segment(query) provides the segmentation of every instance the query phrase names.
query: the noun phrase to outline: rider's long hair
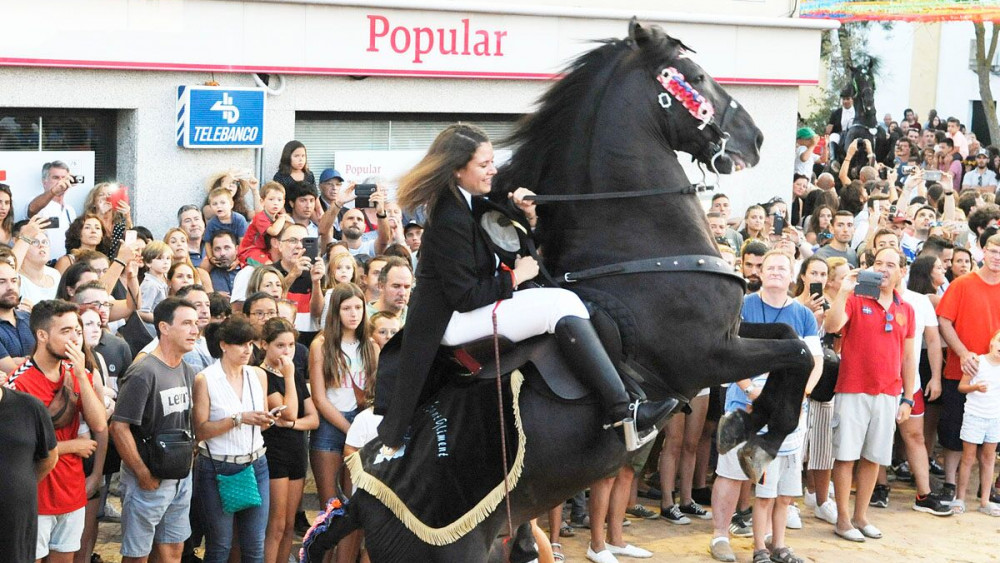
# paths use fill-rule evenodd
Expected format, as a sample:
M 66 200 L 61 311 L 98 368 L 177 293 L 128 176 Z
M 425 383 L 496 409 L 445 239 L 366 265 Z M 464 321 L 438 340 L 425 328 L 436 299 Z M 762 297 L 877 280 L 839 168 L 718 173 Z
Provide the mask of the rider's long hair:
M 377 364 L 377 354 L 374 344 L 371 340 L 363 291 L 356 284 L 337 284 L 331 289 L 330 304 L 323 335 L 323 366 L 324 378 L 327 385 L 335 388 L 341 386 L 344 374 L 350 374 L 350 368 L 346 354 L 341 350 L 341 344 L 343 331 L 340 314 L 341 303 L 352 298 L 359 298 L 362 304 L 362 321 L 355 330 L 354 335 L 358 342 L 366 381 L 374 381 Z
M 400 180 L 397 193 L 398 203 L 404 210 L 411 213 L 423 206 L 429 220 L 435 205 L 441 196 L 449 192 L 455 197 L 461 199 L 455 173 L 469 162 L 480 145 L 489 141 L 488 135 L 478 127 L 469 124 L 457 123 L 448 127 L 437 136 L 423 159 Z

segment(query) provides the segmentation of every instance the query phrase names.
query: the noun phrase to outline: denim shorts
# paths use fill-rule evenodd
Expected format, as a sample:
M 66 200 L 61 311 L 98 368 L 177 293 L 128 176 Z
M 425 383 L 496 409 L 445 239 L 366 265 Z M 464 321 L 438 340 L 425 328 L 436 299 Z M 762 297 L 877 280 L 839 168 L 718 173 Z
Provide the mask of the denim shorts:
M 182 480 L 162 480 L 158 489 L 151 491 L 142 489 L 133 473 L 123 464 L 121 473 L 122 495 L 122 515 L 121 519 L 122 535 L 121 554 L 126 557 L 144 557 L 150 554 L 154 542 L 160 544 L 172 544 L 184 542 L 191 534 L 189 515 L 192 489 L 192 478 L 190 474 Z
M 320 415 L 320 420 L 319 427 L 310 433 L 310 450 L 341 453 L 343 452 L 346 439 L 346 434 L 342 432 Z M 349 423 L 353 423 L 354 419 L 359 411 L 357 409 L 350 411 L 341 411 L 341 414 L 346 418 Z
M 74 511 L 59 515 L 38 515 L 38 521 L 35 559 L 42 559 L 46 558 L 51 550 L 61 553 L 73 553 L 79 550 L 81 546 L 81 539 L 84 529 L 85 506 Z
M 984 418 L 965 412 L 963 418 L 960 434 L 961 441 L 973 444 L 996 443 L 1000 442 L 1000 418 Z

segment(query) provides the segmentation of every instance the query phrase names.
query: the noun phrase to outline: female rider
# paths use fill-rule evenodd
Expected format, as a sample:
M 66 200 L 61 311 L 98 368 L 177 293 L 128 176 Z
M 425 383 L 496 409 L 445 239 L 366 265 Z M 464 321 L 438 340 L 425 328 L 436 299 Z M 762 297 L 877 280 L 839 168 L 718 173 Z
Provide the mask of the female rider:
M 538 275 L 539 267 L 532 257 L 519 257 L 511 264 L 504 264 L 494 252 L 477 219 L 482 197 L 491 193 L 491 183 L 495 173 L 493 148 L 486 134 L 475 126 L 455 123 L 440 133 L 421 162 L 400 180 L 397 199 L 404 210 L 425 209 L 428 219 L 423 235 L 417 279 L 409 307 L 407 323 L 421 330 L 403 330 L 400 368 L 387 392 L 389 401 L 379 433 L 388 455 L 403 445 L 403 437 L 420 400 L 436 390 L 427 386 L 430 367 L 439 345 L 458 346 L 493 334 L 492 314 L 495 309 L 499 335 L 516 342 L 544 333 L 554 333 L 564 358 L 584 383 L 600 397 L 607 426 L 620 426 L 626 418 L 634 417 L 636 430 L 643 432 L 662 420 L 670 411 L 673 401 L 642 404 L 632 413 L 629 395 L 590 322 L 587 309 L 574 293 L 558 288 L 517 288 Z M 511 194 L 492 193 L 493 201 L 512 200 L 531 224 L 536 220 L 534 203 L 524 199 L 533 193 L 520 187 Z

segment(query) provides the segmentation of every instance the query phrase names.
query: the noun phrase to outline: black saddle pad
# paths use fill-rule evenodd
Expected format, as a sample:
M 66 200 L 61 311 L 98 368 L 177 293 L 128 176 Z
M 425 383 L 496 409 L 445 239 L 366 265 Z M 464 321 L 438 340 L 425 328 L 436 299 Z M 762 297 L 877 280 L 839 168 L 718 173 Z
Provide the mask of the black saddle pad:
M 355 484 L 378 499 L 424 542 L 434 545 L 446 545 L 459 539 L 488 517 L 503 502 L 505 491 L 496 381 L 474 380 L 446 386 L 434 395 L 417 413 L 403 447 L 390 460 L 380 453 L 381 443 L 377 439 L 345 460 Z M 523 468 L 525 440 L 517 402 L 524 377 L 518 370 L 502 381 L 507 461 L 508 465 L 507 482 L 512 491 L 516 486 Z

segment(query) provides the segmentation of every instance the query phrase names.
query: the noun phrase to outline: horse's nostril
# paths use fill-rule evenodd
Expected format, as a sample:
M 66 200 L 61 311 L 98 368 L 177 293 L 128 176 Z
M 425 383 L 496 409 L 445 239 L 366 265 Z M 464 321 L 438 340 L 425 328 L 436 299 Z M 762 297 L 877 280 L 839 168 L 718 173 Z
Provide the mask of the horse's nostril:
M 762 146 L 764 138 L 762 132 L 758 132 L 758 133 L 755 140 L 756 148 L 759 150 Z

